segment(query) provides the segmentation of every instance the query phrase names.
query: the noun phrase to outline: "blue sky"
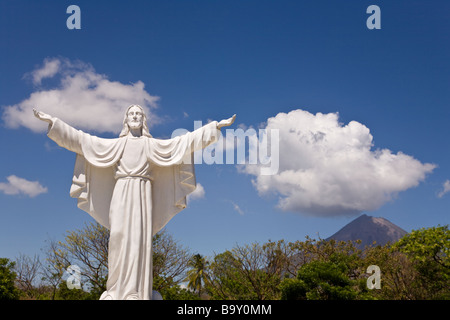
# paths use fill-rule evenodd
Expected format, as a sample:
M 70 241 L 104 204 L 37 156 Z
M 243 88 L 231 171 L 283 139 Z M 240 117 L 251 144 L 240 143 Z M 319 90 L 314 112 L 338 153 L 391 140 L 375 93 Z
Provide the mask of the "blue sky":
M 450 179 L 449 124 L 450 86 L 449 1 L 263 1 L 170 0 L 160 1 L 1 1 L 0 6 L 0 141 L 2 152 L 0 163 L 0 256 L 14 258 L 20 253 L 38 255 L 49 239 L 62 239 L 65 231 L 81 228 L 92 218 L 76 207 L 76 200 L 68 197 L 75 156 L 49 140 L 39 122 L 32 117 L 30 105 L 41 102 L 38 107 L 85 131 L 104 137 L 116 137 L 116 125 L 128 104 L 140 102 L 150 111 L 150 130 L 154 137 L 169 137 L 176 128 L 194 129 L 194 121 L 220 120 L 238 114 L 233 128 L 275 128 L 280 130 L 280 173 L 268 178 L 260 177 L 250 168 L 239 169 L 234 165 L 196 165 L 197 180 L 205 191 L 166 226 L 172 236 L 193 251 L 208 255 L 221 252 L 238 244 L 283 239 L 291 241 L 303 240 L 306 235 L 328 237 L 361 213 L 384 217 L 406 230 L 449 224 L 450 198 L 444 183 Z M 367 6 L 377 4 L 381 11 L 381 30 L 369 30 L 366 26 Z M 68 30 L 66 8 L 73 3 L 81 8 L 81 30 Z M 85 91 L 76 81 L 78 75 L 86 84 Z

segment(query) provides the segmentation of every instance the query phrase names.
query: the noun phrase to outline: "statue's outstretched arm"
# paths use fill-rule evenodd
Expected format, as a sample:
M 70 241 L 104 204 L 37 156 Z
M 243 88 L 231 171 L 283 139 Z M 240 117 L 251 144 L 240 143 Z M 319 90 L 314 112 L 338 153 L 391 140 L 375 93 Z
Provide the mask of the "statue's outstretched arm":
M 47 122 L 50 124 L 53 124 L 53 117 L 43 112 L 37 110 L 33 108 L 34 115 L 40 120 Z
M 231 118 L 222 120 L 218 123 L 217 128 L 220 129 L 225 126 L 230 126 L 235 121 L 236 115 L 235 113 Z
M 56 142 L 60 146 L 70 151 L 74 152 L 78 154 L 83 154 L 83 150 L 82 145 L 85 140 L 86 142 L 85 136 L 90 136 L 90 135 L 74 128 L 67 124 L 57 118 L 43 112 L 33 109 L 34 114 L 38 119 L 48 123 L 49 125 L 47 134 L 49 138 Z

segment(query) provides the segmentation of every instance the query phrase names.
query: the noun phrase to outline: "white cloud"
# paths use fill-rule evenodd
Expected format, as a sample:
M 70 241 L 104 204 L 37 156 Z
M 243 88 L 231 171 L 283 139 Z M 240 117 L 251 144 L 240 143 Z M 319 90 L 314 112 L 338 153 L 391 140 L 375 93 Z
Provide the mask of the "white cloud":
M 281 210 L 323 216 L 348 215 L 375 210 L 394 197 L 400 192 L 416 186 L 436 167 L 432 164 L 423 164 L 412 157 L 401 152 L 395 154 L 386 149 L 372 150 L 373 138 L 368 128 L 359 122 L 352 121 L 346 125 L 339 123 L 337 113 L 324 114 L 320 113 L 314 115 L 304 110 L 295 110 L 288 113 L 280 113 L 268 119 L 266 129 L 279 129 L 279 172 L 274 175 L 260 175 L 259 165 L 246 165 L 244 171 L 255 176 L 253 183 L 260 195 L 275 194 L 279 196 L 278 206 Z
M 35 85 L 40 85 L 43 79 L 48 78 L 50 78 L 56 75 L 60 69 L 61 65 L 61 60 L 57 59 L 54 59 L 48 58 L 44 60 L 44 65 L 41 67 L 26 75 L 26 77 L 31 77 L 32 81 Z
M 0 182 L 0 191 L 8 195 L 13 195 L 22 194 L 26 195 L 30 197 L 34 197 L 40 194 L 47 192 L 47 188 L 42 186 L 38 181 L 29 181 L 25 179 L 13 175 L 7 177 L 8 183 Z
M 450 180 L 446 180 L 443 184 L 442 190 L 438 193 L 438 197 L 441 198 L 447 193 L 450 192 Z
M 2 118 L 6 126 L 10 128 L 17 128 L 21 126 L 28 128 L 35 132 L 46 132 L 47 124 L 35 118 L 32 111 L 34 108 L 59 118 L 77 128 L 89 131 L 120 133 L 125 109 L 131 104 L 138 104 L 146 109 L 150 126 L 159 120 L 152 112 L 157 106 L 158 97 L 150 95 L 144 88 L 145 84 L 141 81 L 129 84 L 125 84 L 115 81 L 111 81 L 104 75 L 97 73 L 91 65 L 78 61 L 74 62 L 64 58 L 49 58 L 44 61 L 43 66 L 32 71 L 26 75 L 36 85 L 41 85 L 43 81 L 51 79 L 57 83 L 56 87 L 46 88 L 36 87 L 35 91 L 31 93 L 29 97 L 15 105 L 5 106 Z
M 187 198 L 189 202 L 190 201 L 200 199 L 205 197 L 205 191 L 203 186 L 199 183 L 196 184 L 196 189 L 191 193 L 189 194 Z
M 244 215 L 244 211 L 241 209 L 239 205 L 232 201 L 231 202 L 235 211 L 239 213 L 240 215 Z

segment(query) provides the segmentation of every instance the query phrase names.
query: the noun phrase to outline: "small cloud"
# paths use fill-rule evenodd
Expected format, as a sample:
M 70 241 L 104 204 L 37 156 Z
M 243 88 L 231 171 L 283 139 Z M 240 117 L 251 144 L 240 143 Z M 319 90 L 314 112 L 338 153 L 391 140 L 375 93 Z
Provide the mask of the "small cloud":
M 244 215 L 244 211 L 241 209 L 239 205 L 232 201 L 231 202 L 235 211 L 239 213 L 240 215 Z
M 192 193 L 187 196 L 188 201 L 190 201 L 200 199 L 205 197 L 205 191 L 203 186 L 199 183 L 197 183 L 196 188 Z
M 49 190 L 45 187 L 44 187 L 37 181 L 29 181 L 25 179 L 13 175 L 7 177 L 8 182 L 4 183 L 5 182 L 0 182 L 0 191 L 7 195 L 13 195 L 22 194 L 26 195 L 30 197 L 34 197 L 40 194 L 45 193 Z
M 44 146 L 45 149 L 50 152 L 51 151 L 59 149 L 63 148 L 59 146 L 55 143 L 52 143 L 48 141 L 45 141 Z
M 56 58 L 48 58 L 44 60 L 44 63 L 42 67 L 35 70 L 25 75 L 25 77 L 30 77 L 34 85 L 39 85 L 41 84 L 43 79 L 48 78 L 50 78 L 54 76 L 59 72 L 61 65 L 61 60 L 60 60 Z
M 446 193 L 450 192 L 450 180 L 446 180 L 443 184 L 443 188 L 442 189 L 438 194 L 438 198 L 442 198 Z

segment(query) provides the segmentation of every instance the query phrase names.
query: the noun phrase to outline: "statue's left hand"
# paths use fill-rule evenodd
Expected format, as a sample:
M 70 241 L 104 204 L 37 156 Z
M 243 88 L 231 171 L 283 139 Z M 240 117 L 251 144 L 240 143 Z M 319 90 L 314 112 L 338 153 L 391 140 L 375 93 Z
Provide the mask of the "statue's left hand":
M 218 123 L 217 128 L 220 129 L 225 126 L 230 126 L 235 121 L 236 115 L 235 113 L 231 118 L 223 120 L 222 120 Z
M 53 118 L 49 115 L 43 112 L 37 110 L 33 108 L 33 112 L 36 118 L 38 118 L 38 119 L 46 122 L 51 123 L 53 122 Z

